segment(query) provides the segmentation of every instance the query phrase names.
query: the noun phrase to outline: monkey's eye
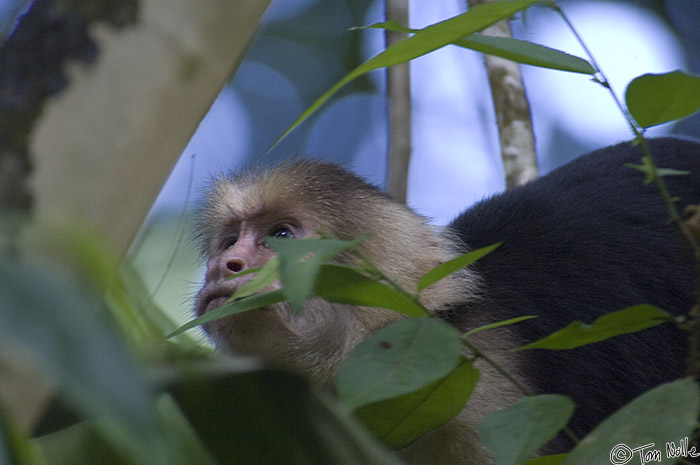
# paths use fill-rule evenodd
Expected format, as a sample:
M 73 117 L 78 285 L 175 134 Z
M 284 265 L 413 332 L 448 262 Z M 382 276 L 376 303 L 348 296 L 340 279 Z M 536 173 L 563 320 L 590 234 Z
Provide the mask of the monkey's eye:
M 270 235 L 270 237 L 277 238 L 282 238 L 286 239 L 290 238 L 294 238 L 294 233 L 289 229 L 285 227 L 279 227 L 275 229 L 274 229 Z
M 236 244 L 238 237 L 229 237 L 222 241 L 222 248 L 224 249 L 228 249 L 232 247 Z

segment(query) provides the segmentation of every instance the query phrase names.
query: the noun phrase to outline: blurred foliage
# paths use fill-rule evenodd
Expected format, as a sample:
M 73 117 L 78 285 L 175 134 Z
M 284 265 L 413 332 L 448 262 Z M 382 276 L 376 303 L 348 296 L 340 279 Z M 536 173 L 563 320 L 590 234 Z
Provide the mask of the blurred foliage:
M 312 464 L 395 463 L 324 396 L 309 388 L 303 380 L 285 373 L 263 370 L 248 361 L 219 357 L 186 334 L 166 340 L 164 336 L 177 326 L 150 301 L 137 274 L 126 265 L 120 266 L 101 240 L 83 231 L 45 231 L 34 245 L 14 257 L 3 256 L 0 261 L 0 360 L 28 362 L 32 371 L 49 386 L 44 395 L 26 401 L 46 405 L 61 404 L 61 408 L 44 408 L 40 417 L 41 436 L 30 440 L 30 430 L 18 427 L 22 416 L 31 414 L 15 405 L 5 410 L 7 397 L 0 395 L 0 412 L 12 411 L 12 416 L 0 415 L 0 464 L 212 464 L 307 463 Z M 27 398 L 34 390 L 8 374 L 12 371 L 0 363 L 0 394 L 11 390 Z

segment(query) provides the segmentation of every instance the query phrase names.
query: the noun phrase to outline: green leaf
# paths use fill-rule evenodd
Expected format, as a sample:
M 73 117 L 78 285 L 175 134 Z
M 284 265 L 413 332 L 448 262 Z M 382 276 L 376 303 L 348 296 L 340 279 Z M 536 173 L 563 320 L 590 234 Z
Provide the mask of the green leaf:
M 255 277 L 243 284 L 231 297 L 231 301 L 250 296 L 260 291 L 278 279 L 279 279 L 279 257 L 272 257 L 262 268 L 253 269 L 238 273 L 228 279 L 239 278 L 245 274 L 253 273 L 257 273 Z
M 315 295 L 327 301 L 349 305 L 386 308 L 390 309 L 411 317 L 422 317 L 431 315 L 427 310 L 409 296 L 385 284 L 368 277 L 356 269 L 339 265 L 326 264 L 322 266 L 322 270 L 318 277 L 314 291 Z
M 591 325 L 576 321 L 562 329 L 546 337 L 515 350 L 538 349 L 552 349 L 556 350 L 569 349 L 605 340 L 623 334 L 632 333 L 674 320 L 670 314 L 656 307 L 649 305 L 638 305 L 604 315 L 598 319 Z
M 43 464 L 40 451 L 33 442 L 29 440 L 23 429 L 12 423 L 4 410 L 0 408 L 0 464 L 20 464 L 22 465 Z
M 189 370 L 178 383 L 171 383 L 171 392 L 180 409 L 218 464 L 266 465 L 270 464 L 339 465 L 361 464 L 374 465 L 398 465 L 398 460 L 392 457 L 345 413 L 338 413 L 334 406 L 322 396 L 316 396 L 303 379 L 279 370 L 267 370 L 244 373 L 227 372 L 215 365 L 211 373 Z M 199 462 L 184 461 L 179 463 L 199 465 Z
M 496 37 L 474 33 L 453 42 L 457 46 L 500 57 L 520 63 L 546 68 L 592 75 L 596 72 L 592 65 L 586 60 L 552 48 L 526 41 L 507 37 Z M 353 29 L 375 28 L 407 33 L 418 33 L 421 29 L 408 28 L 395 21 L 389 21 L 381 23 L 376 23 L 366 27 Z
M 286 300 L 284 295 L 281 289 L 271 291 L 247 297 L 243 299 L 225 304 L 220 307 L 205 313 L 201 316 L 186 323 L 171 333 L 166 336 L 166 338 L 172 338 L 190 329 L 221 318 L 232 315 L 269 306 Z
M 33 268 L 23 263 L 0 259 L 0 339 L 11 347 L 15 343 L 34 356 L 38 367 L 55 384 L 63 399 L 80 415 L 91 416 L 111 415 L 134 429 L 134 434 L 142 433 L 154 425 L 151 406 L 152 395 L 139 366 L 106 315 L 105 309 L 98 304 L 99 297 L 86 289 L 85 283 L 64 268 L 61 277 L 47 274 L 45 270 Z
M 646 74 L 636 78 L 628 85 L 625 95 L 626 104 L 631 114 L 640 126 L 646 128 L 685 117 L 700 110 L 700 76 L 694 76 L 678 71 L 661 74 Z
M 639 165 L 630 163 L 626 163 L 625 166 L 632 168 L 646 174 L 644 185 L 649 184 L 655 180 L 658 175 L 658 177 L 671 176 L 683 176 L 691 174 L 689 171 L 685 171 L 666 168 L 655 168 L 651 160 L 646 156 L 642 158 L 643 164 Z
M 90 421 L 86 421 L 61 430 L 55 433 L 39 438 L 35 441 L 45 457 L 50 458 L 50 464 L 92 465 L 97 464 L 112 465 L 139 464 L 139 455 L 127 447 L 117 448 L 114 443 L 116 439 L 123 441 L 128 445 L 128 438 L 120 437 L 121 435 L 114 431 L 108 431 L 100 422 Z
M 584 74 L 594 75 L 596 71 L 589 62 L 579 57 L 571 55 L 561 51 L 527 41 L 512 38 L 488 36 L 477 33 L 455 41 L 455 45 L 488 54 L 500 57 L 520 63 L 545 68 Z
M 407 27 L 400 23 L 394 20 L 390 20 L 385 22 L 380 22 L 365 26 L 352 27 L 350 30 L 375 29 L 384 29 L 393 31 L 397 32 L 410 33 L 414 33 L 419 31 L 421 29 L 415 29 Z
M 426 288 L 447 276 L 471 264 L 494 250 L 502 244 L 498 243 L 493 245 L 471 251 L 439 265 L 435 267 L 422 276 L 418 282 L 417 286 L 418 292 Z
M 336 381 L 339 397 L 351 409 L 410 393 L 448 375 L 460 363 L 462 346 L 459 332 L 448 324 L 436 318 L 414 318 L 399 321 L 379 330 L 372 336 L 360 343 L 353 349 L 339 368 Z
M 575 408 L 574 402 L 566 396 L 549 394 L 539 396 L 525 397 L 510 407 L 493 413 L 484 418 L 479 426 L 479 433 L 484 443 L 493 453 L 499 465 L 521 465 L 543 445 L 555 437 L 560 430 L 565 427 Z M 592 463 L 604 463 L 600 461 Z
M 312 296 L 317 278 L 323 265 L 331 258 L 343 251 L 353 247 L 363 239 L 352 241 L 346 241 L 335 239 L 319 238 L 297 239 L 293 240 L 270 238 L 266 242 L 277 252 L 280 263 L 279 268 L 280 280 L 283 286 L 282 291 L 296 313 L 301 311 L 306 300 Z
M 432 25 L 418 31 L 412 36 L 393 44 L 376 56 L 358 66 L 333 86 L 318 99 L 293 122 L 273 144 L 275 145 L 290 132 L 319 109 L 328 99 L 349 82 L 373 70 L 391 66 L 410 61 L 454 42 L 463 37 L 483 29 L 539 2 L 541 0 L 501 0 L 494 2 L 480 5 L 470 8 L 467 12 Z
M 457 368 L 447 376 L 415 392 L 391 399 L 374 403 L 357 409 L 354 414 L 378 437 L 391 448 L 396 449 L 404 448 L 424 434 L 442 425 L 455 416 L 463 409 L 479 378 L 479 372 L 469 360 L 463 358 Z
M 515 324 L 519 322 L 539 317 L 536 315 L 531 315 L 527 316 L 518 317 L 494 323 L 485 325 L 471 330 L 464 334 L 466 336 L 470 336 L 479 332 L 486 330 L 492 329 L 509 325 Z
M 667 445 L 674 443 L 677 448 L 682 440 L 690 436 L 697 424 L 697 412 L 700 407 L 698 386 L 693 380 L 683 379 L 662 385 L 638 397 L 606 419 L 575 447 L 561 465 L 584 465 L 610 463 L 618 465 L 629 463 L 640 463 L 641 453 L 659 451 L 658 458 L 647 463 L 676 463 L 676 458 L 667 456 Z

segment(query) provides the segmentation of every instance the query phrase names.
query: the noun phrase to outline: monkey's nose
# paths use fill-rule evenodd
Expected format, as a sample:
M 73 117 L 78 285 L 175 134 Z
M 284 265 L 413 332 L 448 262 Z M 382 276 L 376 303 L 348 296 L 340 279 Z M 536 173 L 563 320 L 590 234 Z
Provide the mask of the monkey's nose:
M 245 261 L 239 258 L 234 258 L 229 260 L 228 260 L 226 264 L 226 268 L 230 271 L 234 273 L 238 273 L 244 270 L 245 266 Z

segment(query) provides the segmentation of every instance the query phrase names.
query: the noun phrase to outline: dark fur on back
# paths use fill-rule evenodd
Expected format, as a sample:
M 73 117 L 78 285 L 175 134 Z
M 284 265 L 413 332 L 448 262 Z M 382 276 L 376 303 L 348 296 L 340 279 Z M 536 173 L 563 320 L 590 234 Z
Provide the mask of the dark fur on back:
M 444 313 L 447 318 L 462 328 L 524 315 L 537 315 L 541 317 L 517 324 L 511 328 L 526 343 L 549 334 L 575 320 L 591 322 L 603 314 L 637 304 L 652 303 L 674 314 L 688 313 L 695 300 L 695 271 L 690 253 L 677 231 L 668 221 L 669 215 L 655 184 L 643 185 L 644 174 L 623 164 L 641 162 L 641 150 L 627 142 L 583 156 L 536 181 L 481 202 L 457 217 L 451 226 L 472 249 L 503 241 L 501 247 L 475 264 L 474 268 L 482 277 L 486 295 L 477 307 Z M 524 372 L 538 392 L 566 393 L 578 404 L 573 427 L 579 435 L 590 429 L 617 408 L 657 384 L 683 376 L 687 351 L 685 334 L 669 324 L 569 351 L 532 350 L 524 352 Z M 649 144 L 658 166 L 690 171 L 692 175 L 666 177 L 671 194 L 680 198 L 679 207 L 700 203 L 700 144 L 677 139 L 654 139 Z

